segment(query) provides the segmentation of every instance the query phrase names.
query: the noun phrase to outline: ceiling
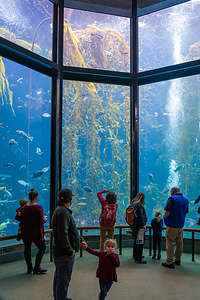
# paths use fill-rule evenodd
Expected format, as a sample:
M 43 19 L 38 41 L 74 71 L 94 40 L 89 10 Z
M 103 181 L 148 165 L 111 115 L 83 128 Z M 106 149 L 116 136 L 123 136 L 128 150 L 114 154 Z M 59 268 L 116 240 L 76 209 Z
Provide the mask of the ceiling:
M 126 17 L 131 17 L 132 15 L 132 0 L 64 0 L 65 7 L 95 12 L 116 15 Z M 140 16 L 154 12 L 168 7 L 188 1 L 192 1 L 190 0 L 137 0 L 138 2 L 138 16 Z

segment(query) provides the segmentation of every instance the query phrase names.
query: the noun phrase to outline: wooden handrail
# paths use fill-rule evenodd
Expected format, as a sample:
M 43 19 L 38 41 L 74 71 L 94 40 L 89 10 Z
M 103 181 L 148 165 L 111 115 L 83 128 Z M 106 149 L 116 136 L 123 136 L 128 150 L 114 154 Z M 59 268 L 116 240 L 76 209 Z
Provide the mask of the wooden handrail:
M 77 227 L 78 230 L 91 230 L 100 229 L 100 226 L 85 226 L 81 227 Z M 10 240 L 18 238 L 17 237 L 17 235 L 10 235 L 8 236 L 0 236 L 0 241 Z M 188 232 L 200 232 L 200 229 L 192 228 L 183 228 L 183 231 Z M 122 228 L 120 229 L 130 228 L 130 226 L 126 225 L 116 225 L 115 228 Z M 45 234 L 51 233 L 52 231 L 52 229 L 47 229 L 49 230 L 45 230 Z M 153 228 L 150 226 L 146 226 L 147 229 Z M 166 230 L 166 227 L 163 227 L 163 230 Z

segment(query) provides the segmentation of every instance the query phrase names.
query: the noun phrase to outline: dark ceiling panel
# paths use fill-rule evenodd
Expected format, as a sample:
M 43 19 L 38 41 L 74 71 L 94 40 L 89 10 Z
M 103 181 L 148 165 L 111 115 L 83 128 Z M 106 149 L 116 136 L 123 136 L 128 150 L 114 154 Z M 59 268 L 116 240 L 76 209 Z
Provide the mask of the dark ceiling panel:
M 132 11 L 132 0 L 64 0 L 65 6 L 65 7 L 94 12 L 102 13 L 126 17 L 131 17 Z M 190 0 L 137 0 L 138 2 L 138 16 L 140 16 L 154 12 L 168 7 L 188 1 L 192 1 Z

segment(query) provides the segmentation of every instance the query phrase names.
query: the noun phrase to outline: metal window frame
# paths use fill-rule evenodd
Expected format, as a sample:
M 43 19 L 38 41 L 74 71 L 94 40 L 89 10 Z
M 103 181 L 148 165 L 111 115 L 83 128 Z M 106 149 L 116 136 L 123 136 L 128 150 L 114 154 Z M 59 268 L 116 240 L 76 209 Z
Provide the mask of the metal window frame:
M 131 35 L 130 46 L 131 51 L 130 60 L 130 73 L 117 72 L 111 71 L 63 66 L 63 29 L 64 7 L 64 0 L 57 1 L 52 0 L 53 6 L 53 20 L 52 61 L 42 57 L 1 37 L 0 38 L 0 55 L 12 61 L 51 77 L 52 81 L 51 110 L 52 110 L 51 127 L 51 165 L 50 180 L 51 184 L 50 197 L 50 215 L 51 217 L 56 205 L 57 194 L 61 187 L 62 167 L 62 104 L 63 80 L 69 80 L 93 82 L 130 86 L 131 91 L 130 96 L 130 163 L 130 181 L 131 185 L 130 200 L 134 197 L 138 191 L 139 185 L 139 160 L 138 156 L 139 150 L 139 107 L 138 90 L 139 86 L 162 81 L 200 74 L 200 60 L 186 62 L 181 64 L 173 65 L 144 72 L 138 72 L 138 31 L 137 0 L 132 0 L 132 15 L 130 25 L 130 37 Z

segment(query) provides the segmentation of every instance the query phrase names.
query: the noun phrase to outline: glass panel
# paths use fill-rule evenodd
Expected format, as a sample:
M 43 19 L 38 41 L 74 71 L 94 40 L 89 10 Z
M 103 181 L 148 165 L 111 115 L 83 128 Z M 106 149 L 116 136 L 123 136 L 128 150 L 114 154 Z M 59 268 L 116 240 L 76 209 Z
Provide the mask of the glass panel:
M 117 224 L 124 224 L 124 211 L 130 199 L 130 132 L 129 128 L 130 124 L 130 112 L 129 103 L 130 91 L 129 87 L 101 84 L 88 83 L 69 81 L 65 81 L 64 88 L 63 119 L 63 159 L 62 182 L 63 188 L 70 188 L 76 196 L 73 199 L 73 204 L 72 209 L 75 216 L 76 224 L 84 226 L 90 226 L 99 225 L 99 219 L 101 207 L 96 195 L 97 192 L 104 189 L 111 190 L 116 192 L 119 206 L 117 217 Z
M 139 70 L 142 71 L 158 68 L 181 63 L 192 60 L 200 59 L 200 38 L 199 34 L 200 20 L 199 16 L 200 6 L 200 2 L 196 0 L 192 0 L 182 4 L 165 9 L 139 18 Z
M 1 1 L 0 8 L 0 36 L 6 39 L 38 54 L 51 60 L 52 50 L 52 14 L 53 4 L 49 1 L 33 0 L 35 1 L 23 0 L 16 0 L 14 1 Z
M 200 91 L 199 87 L 200 81 L 200 75 L 147 85 L 140 88 L 140 156 L 139 160 L 140 166 L 140 190 L 146 194 L 146 202 L 149 225 L 156 209 L 163 211 L 167 200 L 170 195 L 170 189 L 174 186 L 178 186 L 185 197 L 190 201 L 195 200 L 199 194 L 200 167 L 199 152 L 200 128 Z M 197 227 L 198 215 L 197 211 L 198 205 L 191 204 L 189 213 L 186 218 L 185 227 Z
M 45 215 L 49 215 L 50 179 L 50 120 L 51 114 L 50 93 L 51 79 L 48 77 L 37 72 L 21 66 L 6 59 L 0 57 L 1 72 L 0 89 L 0 143 L 1 147 L 0 158 L 0 235 L 4 235 L 17 234 L 18 224 L 14 219 L 21 198 L 28 198 L 28 193 L 32 187 L 39 192 L 39 203 L 43 206 Z
M 130 20 L 127 18 L 76 10 L 66 8 L 65 11 L 64 34 L 64 65 L 86 68 L 90 68 L 130 72 Z

